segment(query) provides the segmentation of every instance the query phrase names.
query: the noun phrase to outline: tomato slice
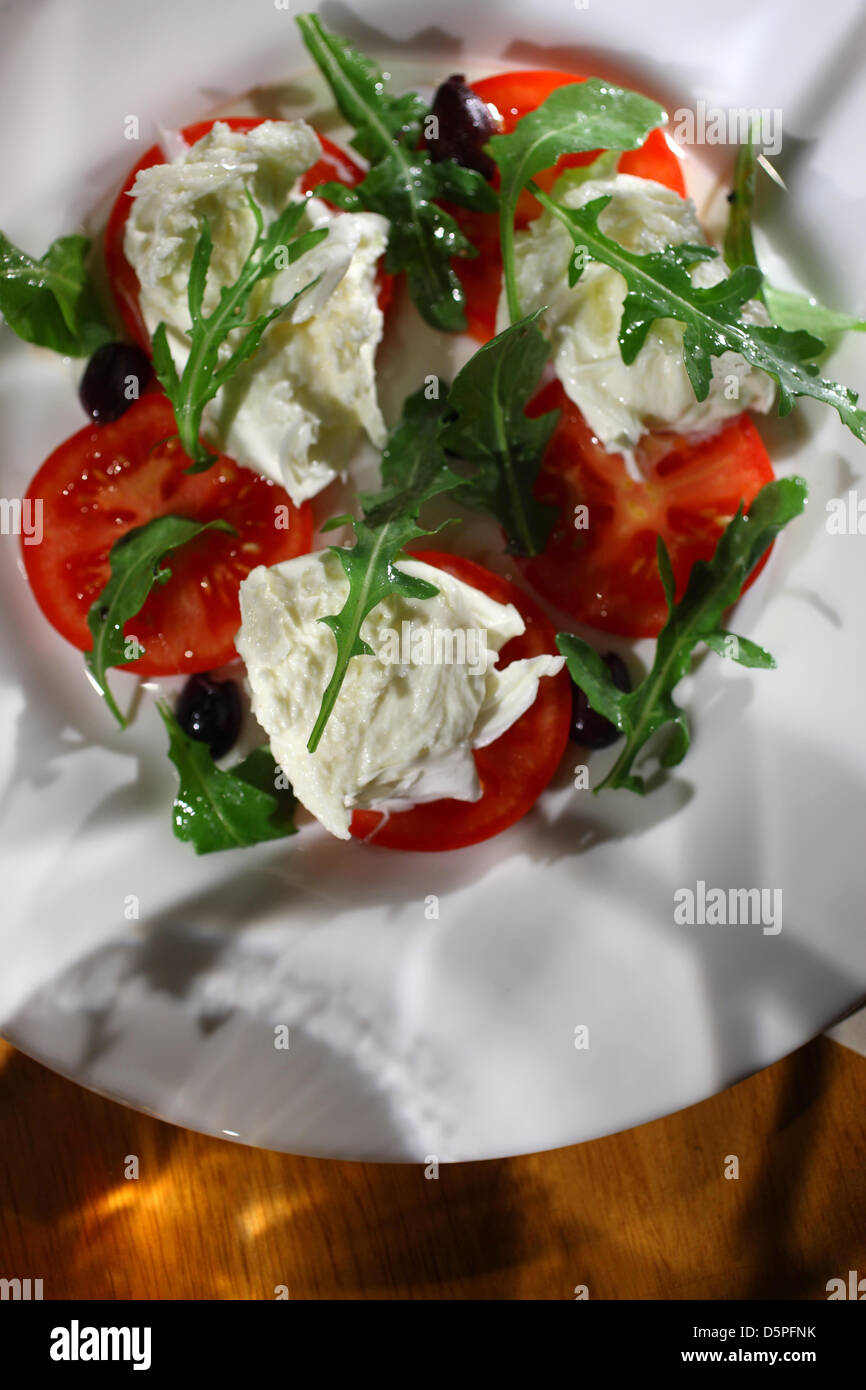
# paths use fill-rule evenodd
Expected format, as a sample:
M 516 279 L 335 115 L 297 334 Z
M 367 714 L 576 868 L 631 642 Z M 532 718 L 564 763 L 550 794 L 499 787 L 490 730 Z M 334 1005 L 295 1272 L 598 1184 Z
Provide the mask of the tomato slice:
M 572 705 L 571 682 L 565 669 L 556 676 L 542 678 L 535 703 L 494 743 L 473 752 L 484 795 L 475 803 L 449 799 L 423 804 L 387 817 L 375 811 L 355 811 L 350 827 L 352 835 L 388 848 L 417 851 L 441 851 L 457 849 L 487 840 L 513 824 L 529 811 L 556 772 L 568 740 Z M 476 588 L 500 603 L 511 603 L 519 610 L 527 631 L 507 643 L 500 653 L 499 665 L 547 653 L 557 655 L 554 629 L 537 604 L 514 584 L 461 556 L 419 549 L 417 558 Z
M 148 149 L 130 172 L 114 204 L 107 223 L 105 237 L 105 257 L 110 283 L 124 323 L 133 340 L 150 353 L 150 339 L 139 305 L 140 286 L 136 273 L 124 255 L 124 239 L 126 222 L 132 206 L 132 200 L 128 195 L 140 171 L 166 161 L 159 144 Z M 319 135 L 323 156 L 307 171 L 302 180 L 302 191 L 309 192 L 320 182 L 335 181 L 352 188 L 364 178 L 364 170 L 348 155 L 324 136 Z M 180 131 L 187 144 L 192 145 L 206 134 L 214 124 L 213 119 L 194 123 Z M 235 131 L 247 132 L 262 123 L 267 117 L 220 117 Z M 380 270 L 379 306 L 385 312 L 393 293 L 393 279 Z
M 175 421 L 170 403 L 160 394 L 146 394 L 112 424 L 86 426 L 54 451 L 35 475 L 26 496 L 43 503 L 43 539 L 39 545 L 22 545 L 23 560 L 33 592 L 45 616 L 66 639 L 83 651 L 93 646 L 86 614 L 110 577 L 109 550 L 123 533 L 159 515 L 174 514 L 204 521 L 221 518 L 231 523 L 239 534 L 206 532 L 166 557 L 172 578 L 152 591 L 140 613 L 125 624 L 125 635 L 135 635 L 146 649 L 143 656 L 123 668 L 142 676 L 200 672 L 219 666 L 235 657 L 234 638 L 240 623 L 238 584 L 257 564 L 271 565 L 309 551 L 312 538 L 312 513 L 308 503 L 297 509 L 283 488 L 224 457 L 200 475 L 187 474 L 188 461 L 175 435 Z
M 635 453 L 645 481 L 633 479 L 621 454 L 607 453 L 556 380 L 539 392 L 527 413 L 535 415 L 557 408 L 563 412 L 548 446 L 535 490 L 537 498 L 557 505 L 559 515 L 543 555 L 519 561 L 523 572 L 541 595 L 580 622 L 630 637 L 656 636 L 667 618 L 667 609 L 656 561 L 656 535 L 661 535 L 669 551 L 679 598 L 695 560 L 711 558 L 720 535 L 742 501 L 747 507 L 761 487 L 774 477 L 770 460 L 757 429 L 747 414 L 739 415 L 710 438 L 694 439 L 668 432 L 645 437 Z M 574 512 L 582 504 L 589 515 Z M 766 557 L 748 582 L 758 576 Z
M 471 242 L 479 249 L 478 259 L 455 259 L 455 268 L 466 293 L 468 331 L 480 341 L 486 341 L 495 334 L 496 309 L 500 293 L 502 272 L 497 215 L 448 206 Z M 586 80 L 583 76 L 551 70 L 529 70 L 508 72 L 472 83 L 473 90 L 502 116 L 502 133 L 510 133 L 520 119 L 538 106 L 555 90 L 562 86 Z M 618 164 L 619 171 L 658 181 L 683 196 L 686 190 L 680 161 L 669 145 L 661 130 L 653 130 L 640 149 L 623 153 Z M 600 151 L 563 155 L 555 166 L 534 176 L 538 185 L 548 192 L 564 168 L 591 164 Z M 518 203 L 515 222 L 518 227 L 524 227 L 541 212 L 540 203 L 524 190 Z

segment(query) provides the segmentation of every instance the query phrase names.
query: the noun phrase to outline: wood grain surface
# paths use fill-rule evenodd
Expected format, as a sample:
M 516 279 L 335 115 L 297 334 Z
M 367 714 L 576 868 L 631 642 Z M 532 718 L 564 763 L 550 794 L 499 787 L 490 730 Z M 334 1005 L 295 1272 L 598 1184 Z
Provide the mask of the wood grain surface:
M 279 1155 L 192 1134 L 88 1093 L 0 1042 L 0 1277 L 42 1278 L 45 1299 L 272 1299 L 281 1284 L 293 1299 L 571 1299 L 582 1284 L 592 1298 L 826 1298 L 826 1281 L 855 1269 L 866 1277 L 866 1058 L 821 1038 L 785 1060 L 710 1100 L 655 1123 L 579 1146 L 516 1159 L 442 1167 L 436 1180 L 416 1166 L 356 1164 Z M 130 1154 L 139 1157 L 139 1178 L 124 1177 Z M 739 1178 L 725 1178 L 731 1154 L 739 1160 Z

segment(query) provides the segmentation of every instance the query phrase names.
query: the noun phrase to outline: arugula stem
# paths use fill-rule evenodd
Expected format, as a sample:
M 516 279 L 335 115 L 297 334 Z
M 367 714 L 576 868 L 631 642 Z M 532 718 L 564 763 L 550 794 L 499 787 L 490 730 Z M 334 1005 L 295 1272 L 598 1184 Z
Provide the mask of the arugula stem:
M 691 636 L 695 629 L 701 632 L 704 613 L 713 606 L 713 592 L 708 592 L 704 600 L 696 607 L 689 623 L 684 628 L 679 642 L 671 648 L 667 659 L 655 672 L 655 678 L 644 693 L 643 707 L 644 712 L 626 739 L 626 744 L 613 767 L 596 790 L 600 791 L 608 786 L 617 787 L 622 776 L 630 774 L 635 757 L 651 733 L 643 733 L 650 720 L 648 712 L 652 713 L 664 691 L 676 689 L 668 686 L 668 672 L 675 661 L 679 649 L 684 645 L 694 646 L 701 638 Z M 743 578 L 743 584 L 748 576 L 749 570 Z M 745 505 L 741 500 L 740 509 Z
M 122 713 L 118 705 L 108 682 L 107 676 L 104 676 L 100 690 L 106 705 L 121 729 L 126 730 L 129 725 L 129 720 L 127 716 Z M 95 675 L 93 680 L 96 681 Z
M 673 648 L 667 662 L 662 665 L 656 674 L 656 679 L 649 688 L 644 699 L 644 713 L 626 739 L 626 743 L 613 767 L 595 790 L 600 791 L 608 787 L 617 788 L 623 776 L 630 775 L 636 755 L 650 734 L 643 734 L 649 720 L 647 712 L 655 709 L 657 700 L 667 688 L 666 682 L 667 672 L 674 660 L 677 648 Z
M 360 639 L 360 630 L 368 612 L 367 603 L 373 579 L 377 572 L 377 563 L 382 552 L 386 548 L 390 526 L 385 524 L 378 533 L 354 608 L 354 615 L 348 631 L 352 643 L 345 643 L 352 652 Z M 339 650 L 334 670 L 323 695 L 320 710 L 307 744 L 308 753 L 315 753 L 338 697 L 350 663 L 339 661 Z
M 235 308 L 243 304 L 248 296 L 250 280 L 255 281 L 258 265 L 239 278 L 220 305 L 218 311 L 201 320 L 206 330 L 199 335 L 191 335 L 192 341 L 190 355 L 181 378 L 181 385 L 187 384 L 176 414 L 180 439 L 185 452 L 190 459 L 195 461 L 198 442 L 197 415 L 200 420 L 201 412 L 197 409 L 196 398 L 201 391 L 202 378 L 209 374 L 205 368 L 208 358 L 219 346 L 225 336 L 226 314 L 231 318 Z
M 500 243 L 509 318 L 512 325 L 522 317 L 517 281 L 514 231 L 514 209 L 503 200 L 500 209 Z
M 322 698 L 322 703 L 315 723 L 307 744 L 307 750 L 310 754 L 315 753 L 341 690 L 342 685 L 348 670 L 348 665 L 337 661 L 333 672 Z
M 519 536 L 522 553 L 529 556 L 537 554 L 538 550 L 526 514 L 524 502 L 515 474 L 500 390 L 494 390 L 491 395 L 492 413 L 492 420 L 513 518 Z M 493 383 L 499 382 L 501 374 L 501 358 L 497 365 Z

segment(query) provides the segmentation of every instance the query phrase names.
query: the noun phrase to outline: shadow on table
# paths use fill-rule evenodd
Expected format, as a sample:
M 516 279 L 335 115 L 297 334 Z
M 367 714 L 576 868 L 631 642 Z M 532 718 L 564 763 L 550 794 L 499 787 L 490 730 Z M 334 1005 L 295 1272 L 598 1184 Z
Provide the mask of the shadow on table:
M 750 1190 L 739 1228 L 743 1246 L 751 1251 L 751 1275 L 740 1297 L 747 1299 L 794 1299 L 812 1296 L 829 1278 L 847 1274 L 848 1264 L 840 1247 L 829 1249 L 826 1240 L 817 1254 L 812 1253 L 803 1265 L 802 1240 L 794 1250 L 798 1232 L 798 1212 L 803 1186 L 812 1161 L 816 1137 L 824 1126 L 824 1098 L 832 1065 L 833 1043 L 822 1037 L 787 1059 L 770 1138 L 791 1131 L 785 1147 L 785 1164 L 765 1163 Z M 836 1213 L 841 1209 L 830 1191 L 826 1195 L 826 1210 Z M 854 1231 L 849 1233 L 855 1253 L 861 1233 Z

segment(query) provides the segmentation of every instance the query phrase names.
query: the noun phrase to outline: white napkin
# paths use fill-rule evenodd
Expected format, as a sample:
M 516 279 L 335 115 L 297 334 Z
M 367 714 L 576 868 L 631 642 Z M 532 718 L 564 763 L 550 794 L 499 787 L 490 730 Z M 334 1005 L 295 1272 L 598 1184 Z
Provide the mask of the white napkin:
M 837 1041 L 866 1057 L 866 1008 L 861 1008 L 856 1012 L 852 1014 L 828 1031 L 827 1035 Z

